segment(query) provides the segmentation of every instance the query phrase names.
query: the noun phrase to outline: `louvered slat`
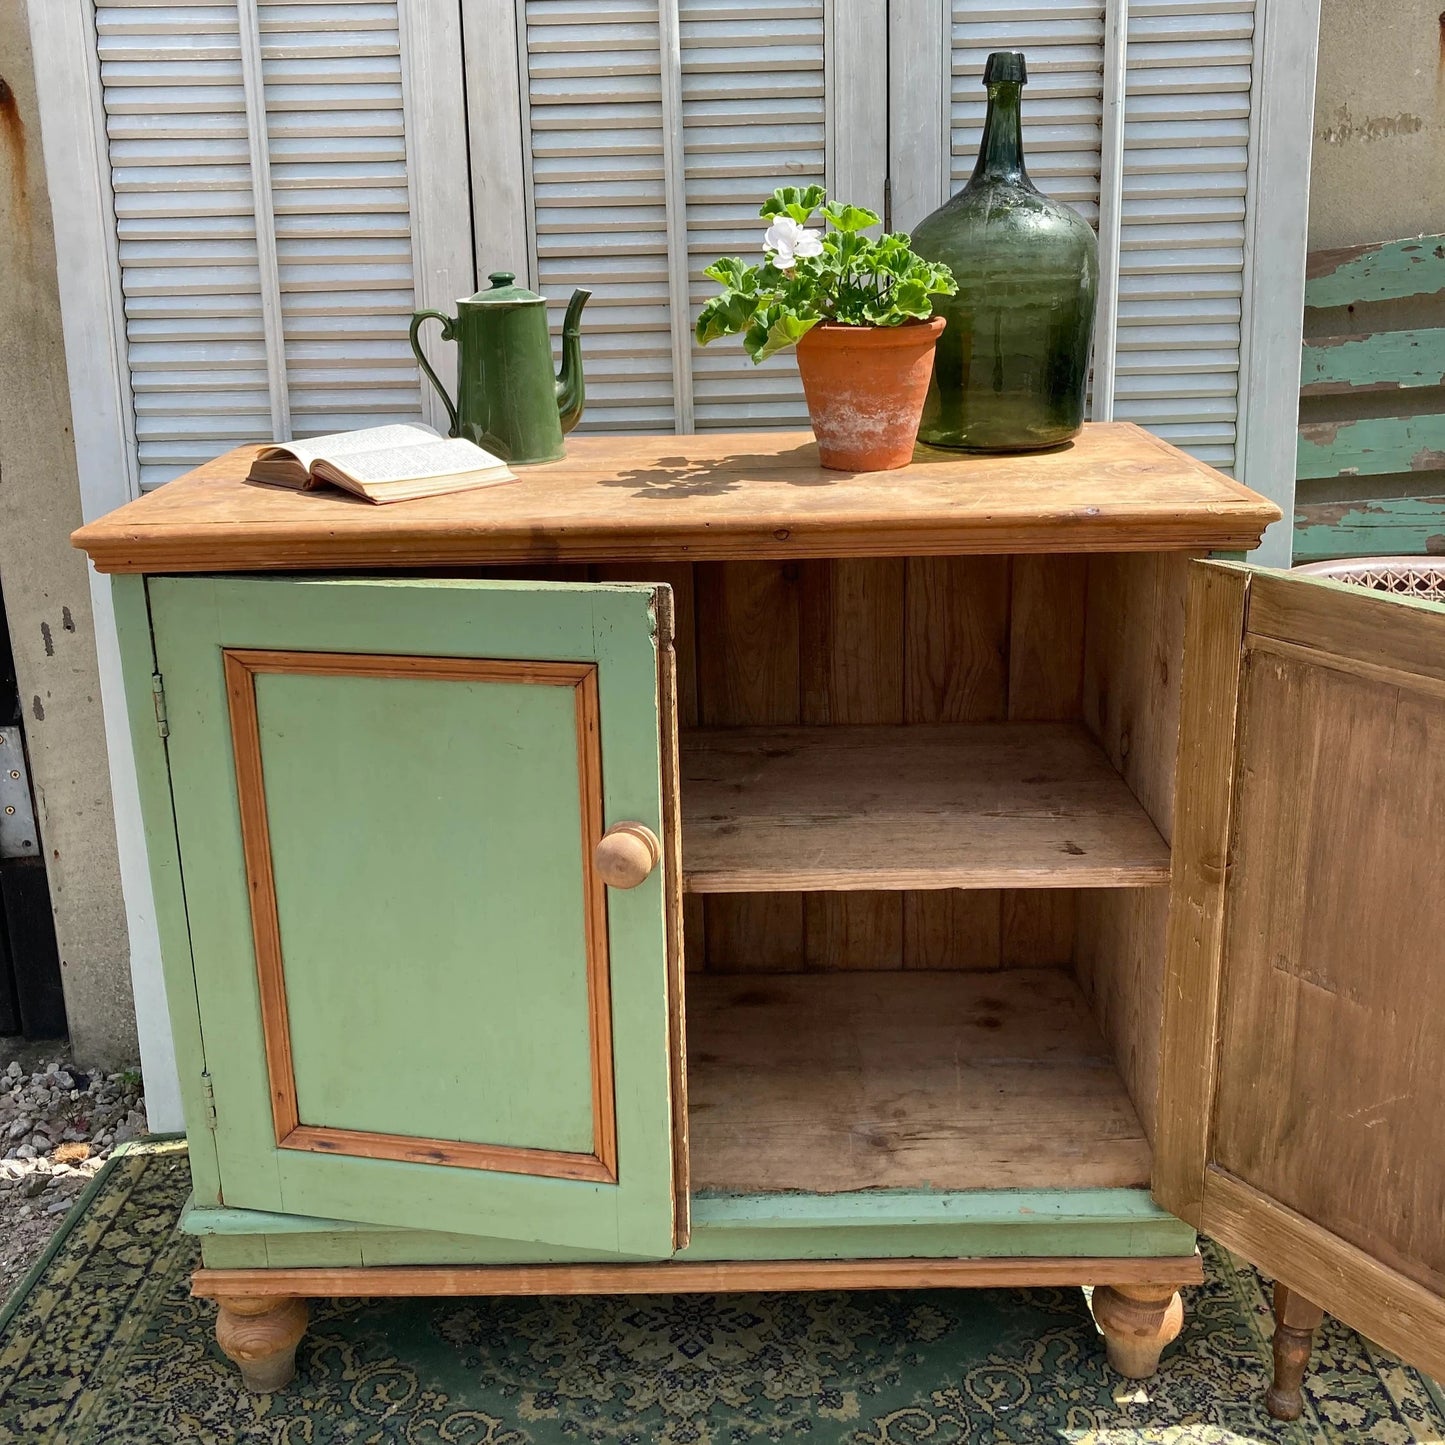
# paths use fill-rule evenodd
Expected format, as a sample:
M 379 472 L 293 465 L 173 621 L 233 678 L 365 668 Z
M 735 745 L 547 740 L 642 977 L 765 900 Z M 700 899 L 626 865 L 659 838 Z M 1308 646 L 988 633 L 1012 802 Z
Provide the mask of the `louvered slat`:
M 584 285 L 595 293 L 584 316 L 587 398 L 582 427 L 612 430 L 670 430 L 674 422 L 659 22 L 656 0 L 526 0 L 524 109 L 538 290 L 547 296 L 555 339 L 572 289 Z M 483 258 L 484 268 L 524 270 L 521 257 Z
M 134 420 L 141 485 L 155 486 L 231 444 L 270 434 L 270 406 L 238 25 L 234 4 L 114 4 L 97 6 L 96 21 L 103 99 L 118 235 L 123 303 L 135 410 Z
M 406 331 L 415 306 L 397 5 L 391 0 L 257 0 L 286 369 L 293 431 L 299 436 L 421 418 L 421 393 Z
M 1215 465 L 1234 464 L 1255 0 L 1131 0 L 1128 36 L 1116 417 L 1137 421 Z

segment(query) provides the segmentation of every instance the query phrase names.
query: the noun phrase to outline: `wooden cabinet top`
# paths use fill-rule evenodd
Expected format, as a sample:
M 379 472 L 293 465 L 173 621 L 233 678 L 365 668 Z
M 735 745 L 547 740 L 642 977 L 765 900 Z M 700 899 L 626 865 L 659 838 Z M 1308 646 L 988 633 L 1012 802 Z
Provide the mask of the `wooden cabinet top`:
M 102 572 L 244 571 L 561 562 L 1081 551 L 1248 550 L 1281 512 L 1273 503 L 1130 423 L 1089 424 L 1072 444 L 1048 452 L 1011 456 L 978 456 L 920 448 L 911 466 L 892 472 L 853 475 L 821 468 L 811 432 L 573 436 L 565 461 L 521 470 L 518 482 L 379 507 L 329 490 L 302 493 L 245 482 L 256 447 L 237 448 L 76 532 L 73 538 Z

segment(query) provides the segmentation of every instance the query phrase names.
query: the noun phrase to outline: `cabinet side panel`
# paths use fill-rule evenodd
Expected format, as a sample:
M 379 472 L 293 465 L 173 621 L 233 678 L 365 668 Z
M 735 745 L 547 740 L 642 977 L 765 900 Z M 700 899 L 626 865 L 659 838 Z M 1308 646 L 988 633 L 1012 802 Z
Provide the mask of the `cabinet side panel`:
M 196 991 L 191 941 L 171 792 L 167 747 L 158 727 L 153 677 L 156 671 L 146 580 L 139 575 L 116 575 L 111 582 L 131 735 L 161 951 L 166 997 L 175 1048 L 195 1199 L 203 1204 L 222 1202 L 214 1138 L 207 1121 L 201 1081 L 206 1067 Z
M 1133 554 L 1089 558 L 1084 652 L 1083 717 L 1110 759 L 1140 801 L 1167 842 L 1172 838 L 1174 795 L 1189 559 L 1182 554 Z M 1096 890 L 1080 895 L 1075 955 L 1077 973 L 1149 1137 L 1154 1138 L 1159 1077 L 1168 889 Z

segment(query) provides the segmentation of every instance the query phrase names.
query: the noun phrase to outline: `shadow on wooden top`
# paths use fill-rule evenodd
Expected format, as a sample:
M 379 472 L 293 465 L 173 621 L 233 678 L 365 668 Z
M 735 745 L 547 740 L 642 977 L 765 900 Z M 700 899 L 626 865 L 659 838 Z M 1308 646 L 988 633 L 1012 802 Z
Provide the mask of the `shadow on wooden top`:
M 869 556 L 1016 552 L 1249 549 L 1280 512 L 1272 503 L 1130 423 L 1089 424 L 1075 442 L 1046 452 L 1012 456 L 978 456 L 919 448 L 911 466 L 891 473 L 852 474 L 823 469 L 810 433 L 705 433 L 692 436 L 574 435 L 565 461 L 521 470 L 517 483 L 378 507 L 334 492 L 299 493 L 244 481 L 255 447 L 240 447 L 76 532 L 73 538 L 103 572 L 176 572 L 754 557 Z

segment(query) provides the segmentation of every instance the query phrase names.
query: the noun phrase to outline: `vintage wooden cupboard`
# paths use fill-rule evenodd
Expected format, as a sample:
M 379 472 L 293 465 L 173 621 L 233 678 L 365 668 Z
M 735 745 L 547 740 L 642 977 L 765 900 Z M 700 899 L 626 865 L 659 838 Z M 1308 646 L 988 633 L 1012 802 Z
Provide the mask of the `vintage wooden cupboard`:
M 245 485 L 243 448 L 76 534 L 114 585 L 195 1180 L 186 1226 L 203 1240 L 196 1292 L 221 1300 L 217 1337 L 255 1389 L 288 1379 L 309 1296 L 1088 1283 L 1113 1363 L 1145 1376 L 1180 1325 L 1179 1287 L 1200 1278 L 1194 1229 L 1203 1229 L 1282 1279 L 1274 1408 L 1289 1413 L 1320 1305 L 1437 1374 L 1445 1374 L 1445 958 L 1445 610 L 1199 557 L 1247 550 L 1277 512 L 1264 500 L 1130 425 L 1098 425 L 1061 451 L 1010 460 L 924 453 L 903 473 L 856 477 L 820 471 L 802 435 L 573 438 L 570 458 L 501 488 L 388 508 Z

